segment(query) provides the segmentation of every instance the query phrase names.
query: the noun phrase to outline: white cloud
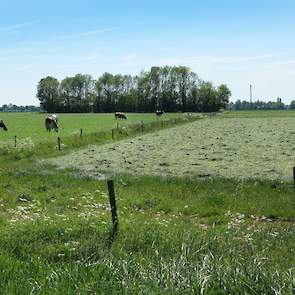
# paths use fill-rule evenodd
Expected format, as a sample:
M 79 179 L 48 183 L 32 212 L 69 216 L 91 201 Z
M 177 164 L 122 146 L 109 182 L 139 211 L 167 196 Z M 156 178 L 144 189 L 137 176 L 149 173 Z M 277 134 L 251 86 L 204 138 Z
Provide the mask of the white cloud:
M 56 38 L 59 40 L 73 39 L 78 38 L 84 37 L 91 36 L 107 32 L 111 32 L 118 28 L 103 28 L 101 29 L 100 29 L 89 31 L 78 33 L 76 34 L 66 35 Z
M 20 28 L 21 28 L 32 25 L 38 23 L 35 21 L 31 21 L 33 22 L 29 22 L 18 24 L 13 25 L 4 27 L 0 27 L 0 32 L 4 32 L 17 29 Z
M 128 55 L 123 57 L 123 60 L 128 61 L 133 61 L 137 59 L 138 55 L 136 53 L 132 53 Z
M 292 68 L 295 64 L 295 58 L 294 60 L 290 60 L 278 61 L 274 63 L 275 65 L 282 66 L 292 66 Z
M 15 69 L 19 72 L 31 72 L 32 70 L 33 65 L 31 64 L 28 64 L 26 65 L 19 66 L 18 68 Z
M 98 59 L 99 55 L 98 53 L 91 53 L 81 58 L 81 61 L 93 61 Z
M 201 56 L 193 57 L 177 58 L 163 59 L 158 62 L 161 64 L 169 65 L 182 64 L 192 64 L 201 63 L 222 64 L 238 64 L 248 62 L 254 62 L 263 61 L 275 58 L 281 55 L 279 54 L 265 54 L 267 55 L 247 56 Z

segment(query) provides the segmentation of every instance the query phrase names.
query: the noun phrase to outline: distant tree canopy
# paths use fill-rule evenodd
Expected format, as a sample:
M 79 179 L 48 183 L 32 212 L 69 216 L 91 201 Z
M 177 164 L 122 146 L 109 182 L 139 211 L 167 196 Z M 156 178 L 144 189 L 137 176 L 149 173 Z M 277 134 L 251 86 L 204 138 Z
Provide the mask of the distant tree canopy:
M 238 100 L 234 103 L 230 103 L 228 106 L 229 109 L 238 110 L 260 110 L 258 109 L 265 110 L 274 110 L 285 109 L 288 107 L 280 100 L 282 99 L 278 98 L 277 101 L 267 101 L 269 102 L 260 101 L 258 100 L 251 103 L 251 102 L 244 100 L 243 101 L 239 100 Z M 294 103 L 294 109 L 295 107 L 295 101 Z M 290 107 L 291 109 L 291 104 Z
M 105 73 L 95 80 L 89 75 L 78 74 L 73 77 L 67 77 L 60 82 L 55 77 L 47 77 L 40 80 L 37 87 L 37 97 L 43 110 L 50 112 L 112 112 L 116 111 L 133 112 L 153 112 L 159 108 L 167 112 L 175 112 L 179 111 L 188 112 L 214 112 L 224 108 L 228 104 L 231 92 L 226 85 L 221 85 L 217 88 L 210 82 L 203 81 L 194 73 L 188 68 L 183 66 L 175 67 L 166 66 L 164 67 L 153 67 L 148 71 L 143 71 L 137 76 Z
M 295 101 L 293 100 L 292 100 L 289 107 L 291 109 L 295 109 Z
M 12 104 L 7 104 L 9 105 L 4 104 L 1 108 L 0 106 L 0 112 L 38 112 L 40 111 L 40 107 L 30 105 L 28 106 L 19 106 Z

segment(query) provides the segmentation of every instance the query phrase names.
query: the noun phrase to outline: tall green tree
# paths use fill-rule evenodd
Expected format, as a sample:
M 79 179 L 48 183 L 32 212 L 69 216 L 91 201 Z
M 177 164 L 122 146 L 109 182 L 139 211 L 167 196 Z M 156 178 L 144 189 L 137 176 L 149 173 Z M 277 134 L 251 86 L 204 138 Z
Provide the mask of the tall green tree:
M 40 106 L 45 110 L 48 112 L 54 112 L 61 111 L 62 109 L 62 104 L 61 99 L 59 93 L 59 82 L 56 78 L 49 76 L 40 80 L 37 86 L 37 95 L 36 95 L 40 102 Z
M 95 93 L 94 87 L 95 83 L 91 76 L 87 75 L 78 74 L 73 77 L 66 77 L 61 83 L 60 87 L 60 91 L 62 99 L 65 112 L 88 112 L 92 111 L 93 102 Z
M 218 110 L 217 93 L 212 83 L 210 82 L 202 82 L 199 88 L 198 93 L 198 105 L 199 111 L 206 112 L 214 112 Z
M 188 67 L 178 66 L 176 67 L 166 66 L 164 67 L 153 67 L 148 71 L 143 71 L 137 76 L 106 73 L 103 74 L 94 81 L 90 75 L 78 74 L 72 77 L 67 77 L 60 83 L 54 78 L 50 77 L 40 80 L 38 88 L 38 96 L 45 110 L 50 111 L 81 112 L 112 112 L 116 111 L 135 112 L 153 112 L 159 108 L 167 112 L 184 111 L 192 112 L 196 111 L 207 112 L 213 112 L 225 107 L 228 103 L 231 93 L 229 89 L 226 85 L 221 85 L 217 88 L 210 82 L 203 81 L 193 72 Z
M 227 85 L 223 84 L 217 88 L 217 107 L 218 109 L 223 108 L 225 108 L 228 103 L 231 96 L 231 92 Z

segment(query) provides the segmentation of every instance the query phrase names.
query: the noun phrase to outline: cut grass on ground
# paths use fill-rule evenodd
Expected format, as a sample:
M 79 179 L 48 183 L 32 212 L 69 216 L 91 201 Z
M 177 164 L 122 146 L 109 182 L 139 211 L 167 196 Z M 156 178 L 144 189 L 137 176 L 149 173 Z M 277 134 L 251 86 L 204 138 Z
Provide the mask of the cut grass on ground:
M 159 131 L 132 139 L 128 139 L 99 146 L 92 146 L 67 154 L 52 161 L 56 165 L 62 167 L 75 167 L 89 174 L 104 173 L 110 174 L 125 173 L 136 175 L 150 175 L 182 177 L 198 176 L 203 177 L 209 176 L 214 177 L 249 179 L 281 179 L 286 180 L 291 178 L 295 159 L 294 149 L 295 145 L 295 117 L 275 118 L 226 118 L 217 116 L 211 119 L 205 118 L 186 124 L 179 125 L 174 128 Z

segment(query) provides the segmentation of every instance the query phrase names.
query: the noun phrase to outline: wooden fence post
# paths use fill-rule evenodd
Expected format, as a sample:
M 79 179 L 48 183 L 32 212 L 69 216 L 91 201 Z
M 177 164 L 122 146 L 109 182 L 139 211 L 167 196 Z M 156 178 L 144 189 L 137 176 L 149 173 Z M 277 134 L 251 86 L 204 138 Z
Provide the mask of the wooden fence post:
M 141 122 L 141 131 L 143 134 L 144 130 L 144 124 L 142 120 Z
M 112 140 L 114 140 L 114 129 L 110 130 L 112 131 Z
M 119 129 L 119 122 L 117 122 L 117 129 Z
M 111 208 L 112 220 L 113 230 L 112 231 L 113 235 L 116 234 L 116 233 L 118 229 L 118 220 L 116 203 L 114 187 L 114 181 L 112 180 L 107 180 L 108 191 L 109 195 L 110 208 Z
M 17 136 L 14 136 L 14 146 L 16 149 L 17 145 Z
M 82 138 L 83 134 L 83 129 L 81 127 L 80 132 L 80 138 Z
M 57 139 L 58 146 L 58 150 L 61 151 L 61 140 L 59 136 Z
M 293 185 L 295 191 L 295 167 L 293 167 Z

